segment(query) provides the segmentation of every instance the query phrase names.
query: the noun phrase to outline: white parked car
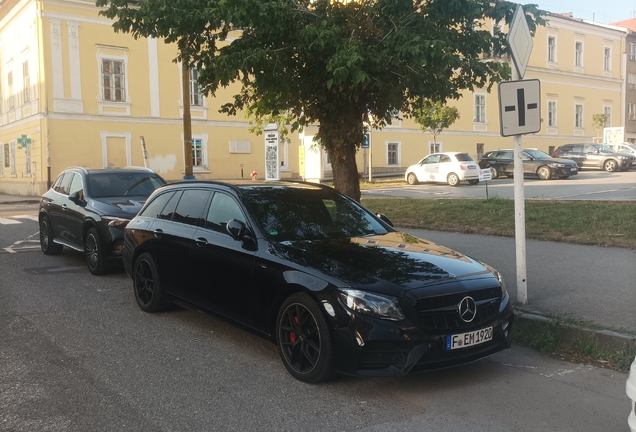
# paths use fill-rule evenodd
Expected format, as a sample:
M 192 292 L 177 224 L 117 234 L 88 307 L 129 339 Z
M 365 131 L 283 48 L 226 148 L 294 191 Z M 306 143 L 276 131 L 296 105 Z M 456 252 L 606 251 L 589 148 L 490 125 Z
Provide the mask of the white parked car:
M 631 405 L 632 409 L 630 414 L 628 418 L 628 422 L 631 432 L 636 432 L 636 357 L 630 368 L 630 373 L 626 385 L 626 392 L 632 401 Z
M 415 164 L 408 167 L 405 173 L 405 180 L 412 185 L 422 182 L 445 182 L 452 186 L 458 186 L 461 181 L 468 181 L 469 184 L 474 185 L 479 183 L 479 166 L 468 153 L 452 152 L 446 152 L 442 153 L 434 153 L 427 156 Z
M 626 154 L 633 156 L 634 160 L 632 161 L 631 168 L 636 168 L 636 145 L 629 143 L 615 143 L 611 144 L 605 143 L 603 144 L 608 147 L 613 151 L 617 153 Z

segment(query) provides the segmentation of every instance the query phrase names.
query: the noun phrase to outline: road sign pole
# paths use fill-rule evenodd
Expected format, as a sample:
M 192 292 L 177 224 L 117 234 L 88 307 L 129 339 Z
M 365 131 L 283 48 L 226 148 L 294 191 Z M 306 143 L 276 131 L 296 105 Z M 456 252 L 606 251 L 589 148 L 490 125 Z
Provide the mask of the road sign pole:
M 515 229 L 516 259 L 517 289 L 517 301 L 523 305 L 528 304 L 526 269 L 526 246 L 525 223 L 524 175 L 522 157 L 522 135 L 518 135 L 513 137 L 514 155 L 514 195 Z M 513 80 L 521 79 L 515 67 L 512 67 Z

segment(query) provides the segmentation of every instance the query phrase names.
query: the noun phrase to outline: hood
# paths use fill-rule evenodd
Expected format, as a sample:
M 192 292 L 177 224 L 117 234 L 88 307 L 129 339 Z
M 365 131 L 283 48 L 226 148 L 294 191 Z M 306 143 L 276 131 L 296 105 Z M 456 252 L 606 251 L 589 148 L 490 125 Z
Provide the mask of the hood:
M 104 215 L 126 218 L 132 219 L 139 211 L 145 202 L 145 198 L 142 200 L 136 200 L 132 197 L 128 199 L 124 197 L 108 197 L 97 200 L 91 200 L 91 205 Z
M 572 161 L 574 160 L 568 159 L 553 158 L 549 161 L 552 163 L 560 163 L 566 165 L 576 165 L 576 162 Z
M 361 287 L 371 291 L 381 291 L 387 294 L 400 295 L 409 290 L 457 279 L 495 277 L 483 264 L 455 251 L 401 232 L 391 232 L 384 235 L 354 238 L 291 241 L 274 244 L 270 251 L 289 262 L 319 271 L 324 279 L 338 279 L 332 282 L 340 286 Z

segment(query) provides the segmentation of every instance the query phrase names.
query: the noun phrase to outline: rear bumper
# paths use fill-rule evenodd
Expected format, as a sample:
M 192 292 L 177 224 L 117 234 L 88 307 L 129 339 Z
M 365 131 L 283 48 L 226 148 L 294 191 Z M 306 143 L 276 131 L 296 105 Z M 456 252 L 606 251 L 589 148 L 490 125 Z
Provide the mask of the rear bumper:
M 628 418 L 628 422 L 631 432 L 636 432 L 636 358 L 631 366 L 629 376 L 626 383 L 626 392 L 627 396 L 631 399 L 631 405 L 632 409 L 630 414 Z

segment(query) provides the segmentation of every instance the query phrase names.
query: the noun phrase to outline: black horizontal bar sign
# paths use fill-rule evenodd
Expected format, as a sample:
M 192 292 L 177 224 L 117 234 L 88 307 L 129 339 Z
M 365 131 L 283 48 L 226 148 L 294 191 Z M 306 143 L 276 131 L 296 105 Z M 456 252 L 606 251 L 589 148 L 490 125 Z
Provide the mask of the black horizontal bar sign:
M 519 108 L 518 113 L 518 127 L 525 126 L 525 93 L 523 88 L 519 88 L 518 90 L 517 88 L 517 100 Z

